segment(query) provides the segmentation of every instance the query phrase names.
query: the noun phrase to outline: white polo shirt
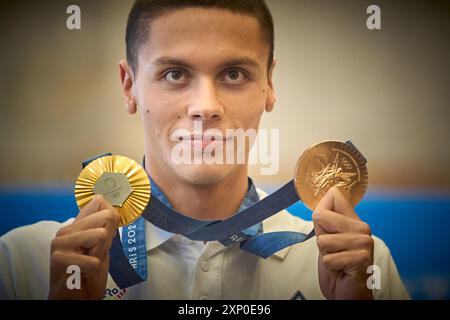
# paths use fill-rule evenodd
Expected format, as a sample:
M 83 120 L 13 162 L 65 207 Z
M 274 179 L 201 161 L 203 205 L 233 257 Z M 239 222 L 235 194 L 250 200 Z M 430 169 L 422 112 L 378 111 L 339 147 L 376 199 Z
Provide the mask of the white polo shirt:
M 184 236 L 172 234 L 158 228 L 145 221 L 148 269 L 148 280 L 123 291 L 117 290 L 113 280 L 109 276 L 106 299 L 289 299 L 299 289 L 307 299 L 325 299 L 320 289 L 318 275 L 318 250 L 315 237 L 304 242 L 284 249 L 265 259 L 261 258 L 239 249 L 239 244 L 234 244 L 227 247 L 217 241 L 207 242 L 189 240 Z M 70 224 L 73 218 L 63 223 L 45 221 L 13 230 L 0 238 L 0 299 L 47 299 L 49 285 L 50 244 L 56 233 L 63 225 Z M 410 299 L 409 295 L 402 282 L 390 252 L 382 240 L 375 236 L 374 263 L 381 268 L 381 289 L 373 289 L 375 299 Z M 313 227 L 312 222 L 302 220 L 284 210 L 279 213 L 263 221 L 263 232 L 290 231 L 309 233 Z M 258 190 L 261 199 L 266 194 Z

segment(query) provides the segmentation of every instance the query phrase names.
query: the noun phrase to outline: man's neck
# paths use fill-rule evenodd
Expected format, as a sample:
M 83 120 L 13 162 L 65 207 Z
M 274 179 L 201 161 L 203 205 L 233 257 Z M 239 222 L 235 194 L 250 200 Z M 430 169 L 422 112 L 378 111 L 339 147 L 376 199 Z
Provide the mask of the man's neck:
M 161 190 L 166 196 L 175 210 L 189 217 L 202 220 L 224 220 L 230 217 L 237 212 L 248 191 L 248 186 L 247 167 L 243 165 L 238 168 L 219 183 L 206 185 L 196 185 L 190 184 L 183 180 L 166 174 L 161 176 L 158 172 L 164 172 L 162 168 L 158 168 L 158 165 L 146 157 L 149 161 L 145 162 L 146 170 Z

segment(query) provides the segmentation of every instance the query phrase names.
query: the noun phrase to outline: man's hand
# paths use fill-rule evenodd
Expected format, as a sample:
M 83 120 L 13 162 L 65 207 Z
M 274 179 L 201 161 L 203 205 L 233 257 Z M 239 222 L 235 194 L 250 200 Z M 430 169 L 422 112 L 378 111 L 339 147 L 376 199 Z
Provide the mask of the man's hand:
M 336 187 L 332 187 L 325 195 L 317 205 L 313 214 L 314 227 L 319 251 L 319 257 L 318 266 L 321 291 L 327 299 L 373 299 L 372 291 L 367 286 L 367 267 L 373 264 L 373 253 L 374 243 L 369 225 L 360 220 L 349 202 Z
M 81 210 L 73 223 L 60 229 L 57 233 L 51 244 L 50 279 L 49 299 L 102 299 L 105 292 L 109 266 L 109 250 L 120 220 L 118 212 L 101 196 L 97 196 Z M 81 288 L 70 290 L 67 287 L 67 279 L 70 275 L 66 273 L 69 265 L 74 265 L 79 266 L 81 273 Z

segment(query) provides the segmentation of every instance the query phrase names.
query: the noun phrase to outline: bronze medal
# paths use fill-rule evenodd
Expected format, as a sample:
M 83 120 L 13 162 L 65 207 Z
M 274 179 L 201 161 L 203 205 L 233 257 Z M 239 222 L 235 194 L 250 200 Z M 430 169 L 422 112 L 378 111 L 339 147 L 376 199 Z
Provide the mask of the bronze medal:
M 325 141 L 311 147 L 304 152 L 299 159 L 296 166 L 294 181 L 299 198 L 310 210 L 314 210 L 315 207 L 320 200 L 331 187 L 336 186 L 350 202 L 354 208 L 365 194 L 368 182 L 368 174 L 366 164 L 366 160 L 358 150 L 349 142 L 345 143 L 337 141 Z

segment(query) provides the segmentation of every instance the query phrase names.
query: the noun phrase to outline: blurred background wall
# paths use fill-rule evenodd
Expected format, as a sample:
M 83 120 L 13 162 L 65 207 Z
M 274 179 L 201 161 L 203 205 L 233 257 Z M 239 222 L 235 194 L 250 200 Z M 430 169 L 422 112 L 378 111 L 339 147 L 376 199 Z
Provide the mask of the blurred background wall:
M 325 139 L 352 140 L 368 159 L 371 185 L 450 187 L 450 149 L 447 145 L 450 134 L 450 80 L 449 38 L 450 22 L 449 1 L 376 1 L 381 9 L 382 29 L 371 31 L 366 28 L 366 9 L 372 1 L 306 1 L 272 0 L 267 2 L 272 10 L 276 26 L 276 55 L 278 62 L 274 78 L 278 99 L 275 111 L 263 117 L 262 128 L 280 128 L 281 142 L 280 170 L 277 176 L 261 177 L 257 167 L 251 173 L 258 179 L 279 182 L 289 179 L 299 155 L 310 145 Z M 82 159 L 107 150 L 140 159 L 143 148 L 143 132 L 139 116 L 129 116 L 125 111 L 118 76 L 118 62 L 124 55 L 124 32 L 126 20 L 132 1 L 116 0 L 90 1 L 1 1 L 0 14 L 1 59 L 0 96 L 0 184 L 73 182 L 79 171 L 79 164 Z M 66 8 L 74 2 L 81 7 L 81 30 L 67 30 L 66 25 Z
M 414 296 L 430 298 L 450 298 L 450 258 L 440 256 L 443 251 L 448 256 L 450 242 L 445 228 L 450 227 L 450 150 L 448 143 L 450 136 L 450 85 L 450 1 L 380 1 L 268 0 L 275 21 L 277 66 L 274 81 L 278 99 L 274 112 L 263 116 L 262 128 L 280 128 L 280 172 L 274 176 L 260 176 L 258 166 L 251 167 L 251 174 L 256 181 L 270 190 L 291 178 L 298 156 L 310 145 L 329 139 L 344 140 L 351 139 L 368 159 L 369 177 L 369 192 L 362 204 L 361 211 L 390 246 Z M 143 132 L 139 115 L 131 116 L 126 113 L 119 83 L 118 61 L 125 56 L 124 31 L 128 12 L 132 4 L 131 0 L 11 1 L 0 2 L 0 140 L 0 235 L 14 227 L 42 219 L 60 220 L 77 212 L 72 196 L 73 184 L 80 170 L 81 161 L 94 155 L 108 151 L 140 160 L 143 152 Z M 381 30 L 368 30 L 366 26 L 366 7 L 375 3 L 381 7 Z M 76 3 L 81 9 L 81 30 L 68 30 L 66 26 L 66 7 Z M 422 239 L 412 239 L 410 232 L 423 231 L 425 221 L 429 222 L 427 232 L 442 246 L 433 250 L 433 241 L 425 245 Z M 432 257 L 417 257 L 417 245 Z M 304 208 L 296 207 L 293 212 L 308 218 Z M 423 259 L 433 261 L 434 265 L 419 265 Z

